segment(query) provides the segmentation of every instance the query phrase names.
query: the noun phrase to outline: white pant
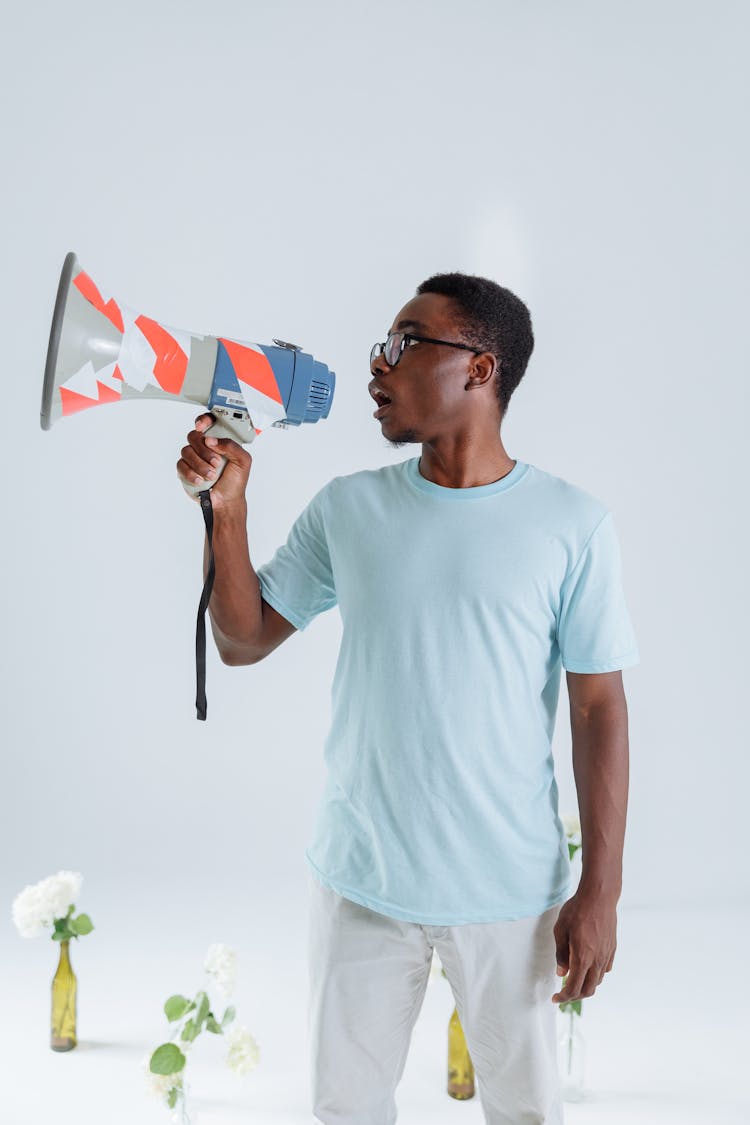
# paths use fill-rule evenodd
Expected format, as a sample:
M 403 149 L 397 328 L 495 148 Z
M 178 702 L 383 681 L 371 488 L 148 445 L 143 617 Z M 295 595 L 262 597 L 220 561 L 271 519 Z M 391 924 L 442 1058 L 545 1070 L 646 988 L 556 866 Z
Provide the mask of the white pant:
M 475 1071 L 482 1107 L 487 1125 L 564 1125 L 556 1056 L 556 1008 L 550 998 L 558 988 L 553 928 L 561 907 L 555 905 L 540 916 L 511 921 L 436 927 L 398 920 L 355 903 L 324 887 L 309 871 L 309 1029 L 313 1114 L 322 1125 L 393 1125 L 397 1117 L 395 1090 L 402 1076 L 413 1029 L 421 1009 L 435 947 L 451 987 Z

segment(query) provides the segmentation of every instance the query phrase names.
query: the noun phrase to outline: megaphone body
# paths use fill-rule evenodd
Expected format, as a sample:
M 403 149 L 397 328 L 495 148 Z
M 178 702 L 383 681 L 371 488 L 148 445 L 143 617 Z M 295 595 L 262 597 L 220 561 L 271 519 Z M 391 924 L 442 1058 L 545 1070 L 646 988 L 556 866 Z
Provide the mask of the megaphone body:
M 189 402 L 211 412 L 217 420 L 206 433 L 216 437 L 228 437 L 248 445 L 263 428 L 294 426 L 328 417 L 335 387 L 335 373 L 296 346 L 275 339 L 272 346 L 238 341 L 171 328 L 103 294 L 72 253 L 67 254 L 59 283 L 48 348 L 41 407 L 41 426 L 47 430 L 59 419 L 98 405 L 136 399 L 157 399 Z M 207 482 L 199 486 L 184 484 L 190 492 L 204 491 L 212 486 Z M 225 464 L 224 458 L 212 484 L 216 482 Z

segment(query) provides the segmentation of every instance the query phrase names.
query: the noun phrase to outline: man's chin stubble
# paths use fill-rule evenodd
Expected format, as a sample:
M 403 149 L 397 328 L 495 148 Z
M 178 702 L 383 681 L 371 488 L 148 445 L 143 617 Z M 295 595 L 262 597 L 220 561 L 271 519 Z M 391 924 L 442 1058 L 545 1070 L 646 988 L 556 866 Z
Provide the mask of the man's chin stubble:
M 414 443 L 420 441 L 415 430 L 406 430 L 391 438 L 386 439 L 389 446 L 395 449 L 401 448 L 406 444 Z

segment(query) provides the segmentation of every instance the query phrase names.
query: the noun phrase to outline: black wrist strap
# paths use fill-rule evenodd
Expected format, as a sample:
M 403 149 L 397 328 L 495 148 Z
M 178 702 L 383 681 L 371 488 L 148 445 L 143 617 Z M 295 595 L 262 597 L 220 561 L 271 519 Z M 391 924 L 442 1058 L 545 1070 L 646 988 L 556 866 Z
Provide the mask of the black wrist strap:
M 207 704 L 205 689 L 206 651 L 206 637 L 205 616 L 213 586 L 215 574 L 215 563 L 212 543 L 213 521 L 213 514 L 210 490 L 205 490 L 198 494 L 205 524 L 209 551 L 209 563 L 198 609 L 196 632 L 196 678 L 197 682 L 196 699 L 197 720 L 206 720 Z

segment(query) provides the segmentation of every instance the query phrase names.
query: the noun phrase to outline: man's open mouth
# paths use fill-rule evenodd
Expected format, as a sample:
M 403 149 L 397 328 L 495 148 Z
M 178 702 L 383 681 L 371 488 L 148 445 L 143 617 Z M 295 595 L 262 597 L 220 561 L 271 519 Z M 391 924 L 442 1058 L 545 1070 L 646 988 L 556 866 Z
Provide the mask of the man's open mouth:
M 380 417 L 391 404 L 391 397 L 379 389 L 372 389 L 370 392 L 372 397 L 376 403 L 377 407 L 374 413 L 374 417 L 376 418 Z

